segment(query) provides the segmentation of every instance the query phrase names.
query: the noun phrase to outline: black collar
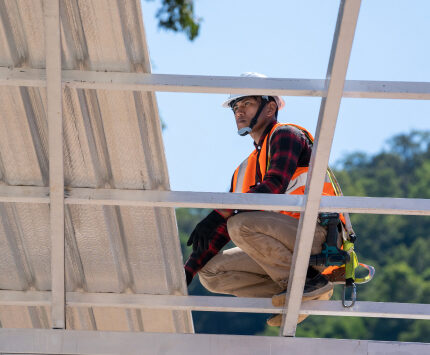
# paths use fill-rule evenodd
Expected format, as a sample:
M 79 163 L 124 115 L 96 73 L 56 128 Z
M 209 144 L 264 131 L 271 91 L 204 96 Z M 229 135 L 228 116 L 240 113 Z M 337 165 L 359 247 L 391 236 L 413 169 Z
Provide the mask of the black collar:
M 258 149 L 258 147 L 261 147 L 263 143 L 265 138 L 269 133 L 275 124 L 277 124 L 277 120 L 275 119 L 273 119 L 268 125 L 265 129 L 257 145 L 254 140 L 254 142 L 253 143 L 256 149 Z

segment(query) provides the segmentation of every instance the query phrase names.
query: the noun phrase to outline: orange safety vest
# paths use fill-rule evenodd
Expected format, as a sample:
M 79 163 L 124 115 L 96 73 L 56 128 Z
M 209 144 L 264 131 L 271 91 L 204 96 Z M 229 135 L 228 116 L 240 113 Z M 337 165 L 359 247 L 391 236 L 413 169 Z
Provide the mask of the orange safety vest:
M 266 136 L 260 150 L 260 154 L 258 154 L 258 150 L 256 148 L 236 169 L 233 178 L 233 192 L 240 193 L 244 193 L 248 192 L 250 188 L 256 184 L 257 162 L 259 167 L 262 181 L 270 165 L 270 140 L 274 132 L 278 127 L 286 125 L 296 127 L 306 135 L 311 142 L 314 140 L 312 135 L 307 130 L 300 126 L 291 123 L 285 124 L 277 123 Z M 309 167 L 297 167 L 284 194 L 303 195 L 305 191 L 305 188 Z M 336 196 L 335 190 L 329 176 L 326 174 L 322 195 L 332 196 Z M 280 211 L 279 212 L 293 217 L 299 220 L 300 216 L 300 212 Z M 343 220 L 343 216 L 341 216 L 342 222 Z

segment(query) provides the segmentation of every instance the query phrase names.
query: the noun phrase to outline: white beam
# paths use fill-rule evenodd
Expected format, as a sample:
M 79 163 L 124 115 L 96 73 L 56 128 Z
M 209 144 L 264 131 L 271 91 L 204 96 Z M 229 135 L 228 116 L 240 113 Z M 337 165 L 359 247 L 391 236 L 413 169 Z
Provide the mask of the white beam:
M 51 307 L 51 291 L 20 291 L 0 290 L 0 306 L 13 306 L 36 307 Z
M 430 199 L 400 198 L 376 197 L 372 197 L 328 196 L 322 196 L 319 211 L 322 212 L 342 212 L 355 213 L 378 214 L 409 215 L 415 215 L 430 216 Z
M 228 93 L 241 93 L 246 92 L 256 94 L 268 94 L 286 96 L 300 96 L 323 97 L 327 94 L 326 81 L 321 79 L 271 78 L 266 79 L 237 77 L 186 75 L 155 74 L 66 70 L 62 70 L 63 86 L 77 88 L 115 90 L 151 91 L 170 92 L 207 93 L 223 94 Z M 350 80 L 345 82 L 343 97 L 352 98 L 398 99 L 419 100 L 430 100 L 430 82 L 371 81 L 361 80 Z M 15 69 L 0 66 L 0 85 L 42 87 L 46 86 L 46 71 L 42 69 L 29 69 L 25 68 Z
M 309 168 L 309 177 L 306 184 L 305 197 L 305 209 L 300 218 L 295 245 L 287 292 L 287 299 L 285 306 L 286 315 L 283 319 L 283 324 L 281 328 L 281 335 L 288 336 L 294 336 L 296 328 L 306 275 L 315 229 L 328 162 L 341 100 L 357 21 L 360 8 L 361 0 L 341 0 L 339 11 L 331 52 L 327 73 L 328 86 L 326 98 L 322 98 L 314 145 Z
M 79 188 L 70 190 L 66 199 L 66 204 L 122 205 L 165 207 L 212 208 L 267 210 L 282 210 L 303 211 L 303 195 L 246 194 L 218 193 L 204 192 L 162 191 L 136 190 L 113 190 L 105 189 L 101 190 Z M 368 213 L 383 214 L 420 215 L 430 215 L 430 199 L 402 198 L 354 197 L 341 196 L 335 197 L 323 196 L 321 200 L 320 211 Z
M 427 355 L 430 350 L 430 344 L 417 343 L 386 342 L 363 340 L 350 340 L 307 338 L 293 338 L 254 336 L 201 334 L 184 334 L 120 332 L 94 331 L 74 331 L 35 329 L 0 329 L 0 353 L 63 354 L 73 355 L 88 354 L 110 355 L 117 354 L 129 355 L 162 354 L 180 354 L 199 355 L 203 353 L 208 355 L 217 354 L 233 355 L 290 354 L 312 355 L 319 354 L 350 354 L 359 355 L 400 354 Z
M 46 87 L 46 70 L 44 69 L 18 68 L 0 67 L 0 86 L 14 86 L 37 87 Z
M 237 312 L 277 314 L 284 312 L 282 308 L 273 306 L 270 298 L 243 298 L 215 296 L 187 296 L 165 295 L 131 294 L 66 292 L 67 307 L 103 307 L 151 309 L 191 311 Z M 354 316 L 384 318 L 417 319 L 430 320 L 430 304 L 375 302 L 360 301 L 350 308 L 343 307 L 340 301 L 306 301 L 301 304 L 299 313 L 309 315 Z M 48 291 L 0 291 L 0 306 L 49 306 L 52 294 Z
M 317 315 L 344 316 L 365 317 L 384 318 L 413 319 L 430 320 L 430 304 L 397 303 L 391 302 L 381 302 L 359 301 L 355 303 L 353 307 L 345 308 L 340 301 L 309 301 L 301 303 L 300 314 Z
M 72 205 L 107 205 L 153 207 L 217 208 L 265 210 L 286 210 L 303 211 L 303 196 L 297 195 L 249 194 L 239 194 L 204 192 L 141 190 L 109 189 L 71 188 L 66 190 L 65 204 Z M 344 196 L 338 197 L 322 196 L 319 212 L 338 212 L 403 215 L 415 215 L 430 216 L 430 199 L 374 197 L 356 197 Z M 2 185 L 0 189 L 0 202 L 41 203 L 49 203 L 49 188 L 26 186 L 10 186 Z
M 104 190 L 82 189 L 71 189 L 66 204 L 99 204 L 108 205 L 112 204 L 117 205 L 125 201 L 126 205 L 134 204 L 142 206 L 169 207 L 217 208 L 246 209 L 258 209 L 262 204 L 266 204 L 265 209 L 281 210 L 286 208 L 291 210 L 302 209 L 303 196 L 294 196 L 266 194 L 243 194 L 200 192 L 167 191 L 131 190 Z
M 13 202 L 24 203 L 40 203 L 44 204 L 49 203 L 49 187 L 22 186 L 16 186 L 0 185 L 0 202 L 5 202 L 9 203 Z
M 385 81 L 372 81 L 350 80 L 346 80 L 345 83 L 343 95 L 344 98 L 363 98 L 386 99 L 430 100 L 430 82 L 407 82 Z
M 51 248 L 52 303 L 51 314 L 53 328 L 65 328 L 65 283 L 64 234 L 64 183 L 63 160 L 63 139 L 62 106 L 61 61 L 61 44 L 60 33 L 59 0 L 45 0 L 43 5 L 45 22 L 45 36 L 47 87 L 47 107 L 49 135 L 48 139 L 49 145 L 49 177 L 50 199 L 50 224 Z
M 287 96 L 320 96 L 324 95 L 324 80 L 300 79 L 262 78 L 254 78 L 219 76 L 179 75 L 165 74 L 158 74 L 112 73 L 75 71 L 64 77 L 64 84 L 69 87 L 74 88 L 86 88 L 124 90 L 138 90 L 168 92 L 209 93 L 242 93 L 245 91 L 250 94 L 284 95 Z

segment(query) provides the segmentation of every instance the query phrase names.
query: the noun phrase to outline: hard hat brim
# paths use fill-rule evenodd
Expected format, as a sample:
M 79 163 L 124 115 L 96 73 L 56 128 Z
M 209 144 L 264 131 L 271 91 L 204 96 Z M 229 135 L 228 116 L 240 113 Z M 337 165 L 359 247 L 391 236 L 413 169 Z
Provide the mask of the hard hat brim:
M 222 107 L 226 108 L 230 108 L 230 103 L 240 98 L 242 98 L 250 96 L 261 96 L 263 95 L 238 94 L 236 95 L 230 95 L 230 96 L 223 104 L 222 102 Z M 280 110 L 285 106 L 285 102 L 282 97 L 278 96 L 272 96 L 277 104 L 278 108 L 278 110 Z
M 226 108 L 230 108 L 230 103 L 240 98 L 243 98 L 249 96 L 253 96 L 251 95 L 240 94 L 238 95 L 231 95 L 222 105 L 222 107 Z

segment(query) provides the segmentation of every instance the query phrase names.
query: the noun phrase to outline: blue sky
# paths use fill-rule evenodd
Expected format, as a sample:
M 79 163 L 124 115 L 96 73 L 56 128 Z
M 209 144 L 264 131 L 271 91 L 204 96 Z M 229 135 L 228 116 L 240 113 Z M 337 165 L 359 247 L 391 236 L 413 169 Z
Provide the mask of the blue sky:
M 338 0 L 229 0 L 195 0 L 195 12 L 202 20 L 200 36 L 191 43 L 184 35 L 158 29 L 155 13 L 161 2 L 157 1 L 142 1 L 142 8 L 153 73 L 237 76 L 244 72 L 255 71 L 272 77 L 325 79 L 331 45 L 339 4 Z M 238 137 L 231 110 L 220 107 L 227 95 L 208 94 L 156 93 L 160 114 L 167 127 L 163 135 L 172 190 L 227 192 L 234 169 L 253 149 L 251 137 Z M 430 0 L 362 0 L 361 8 L 347 76 L 350 80 L 430 81 Z M 353 151 L 361 151 L 373 154 L 383 149 L 386 140 L 394 135 L 414 129 L 430 129 L 430 102 L 412 100 L 342 99 L 330 160 L 332 165 Z M 285 97 L 287 107 L 279 113 L 279 121 L 297 123 L 315 132 L 321 98 Z

